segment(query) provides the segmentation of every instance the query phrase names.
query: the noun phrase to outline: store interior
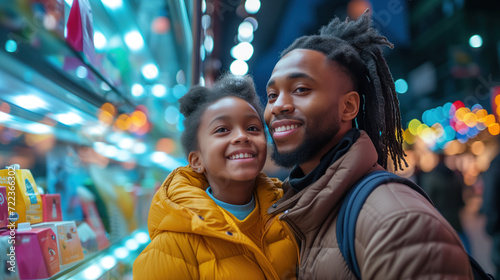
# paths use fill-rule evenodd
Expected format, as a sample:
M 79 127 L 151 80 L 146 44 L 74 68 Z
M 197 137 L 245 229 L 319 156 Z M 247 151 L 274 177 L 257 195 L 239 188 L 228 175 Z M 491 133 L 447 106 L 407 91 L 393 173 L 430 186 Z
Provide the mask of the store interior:
M 369 7 L 376 26 L 396 47 L 384 50 L 399 96 L 408 166 L 396 173 L 415 180 L 437 166 L 441 155 L 445 155 L 445 164 L 460 175 L 464 188 L 460 190 L 465 204 L 461 216 L 464 229 L 470 238 L 472 254 L 489 273 L 495 272 L 491 260 L 491 241 L 484 229 L 485 217 L 481 213 L 483 189 L 482 176 L 500 149 L 500 24 L 497 20 L 500 6 L 496 1 L 446 0 L 335 0 L 276 0 L 270 1 L 248 0 L 0 0 L 0 199 L 16 201 L 15 220 L 7 204 L 0 203 L 0 249 L 7 251 L 11 222 L 17 226 L 16 236 L 28 243 L 48 227 L 65 232 L 53 243 L 70 247 L 72 252 L 53 261 L 53 268 L 27 269 L 14 274 L 7 271 L 7 255 L 0 255 L 0 279 L 131 279 L 132 263 L 149 242 L 147 223 L 149 207 L 154 194 L 171 170 L 188 164 L 179 141 L 184 127 L 177 100 L 193 85 L 211 86 L 220 74 L 229 71 L 238 75 L 252 74 L 262 103 L 266 103 L 265 87 L 281 51 L 301 35 L 315 33 L 335 16 L 357 18 Z M 288 171 L 268 160 L 263 170 L 272 177 L 286 179 Z M 33 253 L 22 255 L 22 246 L 17 253 L 18 263 L 33 263 L 35 258 L 51 258 Z M 9 192 L 10 179 L 16 182 L 16 191 Z

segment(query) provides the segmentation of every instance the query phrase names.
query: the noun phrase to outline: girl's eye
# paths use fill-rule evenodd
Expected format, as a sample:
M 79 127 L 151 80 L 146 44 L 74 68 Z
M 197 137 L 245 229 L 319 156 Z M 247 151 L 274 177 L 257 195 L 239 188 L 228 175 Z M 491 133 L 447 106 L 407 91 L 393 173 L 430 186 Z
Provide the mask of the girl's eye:
M 260 131 L 260 128 L 257 126 L 251 126 L 247 129 L 250 131 Z
M 221 127 L 223 128 L 219 128 L 214 132 L 217 133 L 221 133 L 229 131 L 228 129 Z

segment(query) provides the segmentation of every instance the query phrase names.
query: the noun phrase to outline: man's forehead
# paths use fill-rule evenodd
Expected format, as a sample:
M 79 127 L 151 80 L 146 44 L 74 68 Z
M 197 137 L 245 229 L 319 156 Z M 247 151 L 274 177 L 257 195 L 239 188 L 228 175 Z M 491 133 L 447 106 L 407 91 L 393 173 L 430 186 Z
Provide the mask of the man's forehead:
M 323 53 L 318 51 L 306 49 L 296 49 L 291 51 L 281 58 L 277 63 L 274 68 L 269 81 L 268 85 L 274 84 L 274 79 L 278 77 L 287 77 L 290 75 L 297 73 L 303 73 L 307 75 L 317 72 L 321 72 L 326 70 L 327 68 L 332 69 L 331 67 L 335 68 L 339 65 L 337 62 L 329 60 Z
M 297 63 L 295 64 L 303 65 L 303 63 L 314 63 L 325 62 L 328 60 L 325 55 L 321 52 L 313 50 L 307 49 L 296 49 L 291 51 L 281 58 L 277 63 L 275 68 L 280 65 L 287 64 L 292 64 Z

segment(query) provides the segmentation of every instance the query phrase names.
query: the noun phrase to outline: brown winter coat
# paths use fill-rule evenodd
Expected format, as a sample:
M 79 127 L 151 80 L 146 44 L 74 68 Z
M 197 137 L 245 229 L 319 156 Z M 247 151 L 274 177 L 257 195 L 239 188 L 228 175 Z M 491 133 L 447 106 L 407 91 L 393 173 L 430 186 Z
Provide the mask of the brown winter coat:
M 355 249 L 362 279 L 472 279 L 472 274 L 467 255 L 455 231 L 427 200 L 408 187 L 397 183 L 390 183 L 378 187 L 368 198 L 360 212 L 356 227 Z M 343 196 L 355 182 L 367 173 L 383 169 L 377 162 L 377 153 L 369 137 L 364 131 L 347 153 L 330 166 L 322 177 L 297 194 L 285 181 L 284 186 L 286 193 L 278 203 L 269 208 L 268 212 L 274 214 L 285 212 L 279 217 L 290 225 L 301 242 L 299 279 L 355 279 L 354 275 L 349 269 L 338 248 L 336 237 L 336 219 Z

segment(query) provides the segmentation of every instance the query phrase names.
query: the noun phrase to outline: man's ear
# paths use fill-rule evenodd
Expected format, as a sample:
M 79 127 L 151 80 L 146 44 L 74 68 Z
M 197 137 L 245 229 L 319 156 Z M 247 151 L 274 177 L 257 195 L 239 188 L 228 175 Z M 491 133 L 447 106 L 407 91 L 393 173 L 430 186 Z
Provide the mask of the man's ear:
M 199 151 L 192 151 L 194 152 L 190 152 L 188 156 L 188 160 L 191 167 L 195 172 L 200 173 L 200 174 L 205 172 L 205 168 L 204 168 L 201 156 Z
M 357 115 L 359 110 L 360 102 L 360 97 L 357 91 L 350 91 L 343 96 L 342 108 L 341 113 L 341 120 L 345 122 L 349 122 L 353 120 Z

